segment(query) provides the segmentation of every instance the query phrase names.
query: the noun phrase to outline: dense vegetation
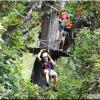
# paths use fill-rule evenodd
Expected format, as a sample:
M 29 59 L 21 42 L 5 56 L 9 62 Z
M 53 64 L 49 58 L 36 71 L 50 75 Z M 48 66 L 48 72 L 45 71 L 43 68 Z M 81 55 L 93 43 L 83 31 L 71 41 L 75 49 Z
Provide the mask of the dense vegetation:
M 65 8 L 68 12 L 71 17 L 71 18 L 73 22 L 76 16 L 80 16 L 91 22 L 91 23 L 90 27 L 86 28 L 87 27 L 83 28 L 78 32 L 75 34 L 77 35 L 74 46 L 73 46 L 68 49 L 72 54 L 70 54 L 70 57 L 63 57 L 59 58 L 56 62 L 57 64 L 56 68 L 55 68 L 59 75 L 59 79 L 58 84 L 59 91 L 57 93 L 52 91 L 51 89 L 49 90 L 43 90 L 35 84 L 30 83 L 30 78 L 35 57 L 34 55 L 29 53 L 29 51 L 24 47 L 27 45 L 32 47 L 36 47 L 37 45 L 38 33 L 40 30 L 40 26 L 39 22 L 41 18 L 39 11 L 37 9 L 33 9 L 31 17 L 28 18 L 27 15 L 29 12 L 29 5 L 32 3 L 28 1 L 27 2 L 19 1 L 5 1 L 1 0 L 0 3 L 0 99 L 26 99 L 28 98 L 28 94 L 34 96 L 38 98 L 50 99 L 54 99 L 58 98 L 63 99 L 73 99 L 92 98 L 93 95 L 89 96 L 87 95 L 92 94 L 99 94 L 99 99 L 100 97 L 100 56 L 99 58 L 100 52 L 100 36 L 99 19 L 100 15 L 99 13 L 100 11 L 99 6 L 100 6 L 99 2 L 90 1 L 78 2 L 68 2 L 65 6 Z

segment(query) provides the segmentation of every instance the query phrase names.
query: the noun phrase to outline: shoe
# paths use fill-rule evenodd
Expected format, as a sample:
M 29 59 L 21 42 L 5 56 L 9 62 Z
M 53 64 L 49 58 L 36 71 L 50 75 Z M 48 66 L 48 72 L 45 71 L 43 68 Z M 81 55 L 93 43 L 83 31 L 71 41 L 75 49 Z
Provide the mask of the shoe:
M 57 86 L 54 86 L 53 89 L 53 91 L 58 92 Z
M 46 86 L 49 87 L 49 83 L 46 83 Z
M 63 51 L 63 49 L 60 49 L 60 51 Z

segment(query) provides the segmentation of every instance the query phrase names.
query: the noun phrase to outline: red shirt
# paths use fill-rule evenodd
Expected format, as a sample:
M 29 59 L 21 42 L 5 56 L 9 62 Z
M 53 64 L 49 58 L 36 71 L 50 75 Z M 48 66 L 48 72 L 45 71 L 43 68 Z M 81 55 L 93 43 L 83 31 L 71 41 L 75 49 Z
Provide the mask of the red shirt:
M 66 20 L 67 20 L 66 24 L 66 28 L 69 28 L 69 30 L 72 26 L 70 19 L 70 17 L 69 17 L 67 12 L 61 12 L 63 13 L 60 17 L 59 15 L 59 19 Z
M 64 19 L 69 19 L 69 17 L 67 12 L 61 12 L 64 14 L 58 17 L 63 20 Z

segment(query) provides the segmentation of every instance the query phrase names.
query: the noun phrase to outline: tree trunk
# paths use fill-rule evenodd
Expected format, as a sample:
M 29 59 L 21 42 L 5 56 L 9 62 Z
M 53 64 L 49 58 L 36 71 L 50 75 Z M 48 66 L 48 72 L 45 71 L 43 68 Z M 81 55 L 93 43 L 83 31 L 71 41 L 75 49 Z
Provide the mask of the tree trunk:
M 42 26 L 40 41 L 40 46 L 41 48 L 45 48 L 49 50 L 53 49 L 58 50 L 59 49 L 59 45 L 57 45 L 57 44 L 61 43 L 56 40 L 58 40 L 57 33 L 59 29 L 59 21 L 57 19 L 57 15 L 55 11 L 51 8 L 48 8 L 51 10 L 49 15 L 47 16 L 43 16 L 46 18 L 42 19 L 45 21 L 43 28 Z M 40 66 L 42 66 L 40 62 L 39 62 L 37 58 L 34 63 L 32 74 L 31 78 L 31 82 L 37 84 L 42 87 L 43 87 L 43 84 L 45 87 L 44 78 L 42 77 L 44 77 L 42 73 L 42 68 L 41 70 L 42 67 Z
M 55 12 L 56 11 L 52 12 L 50 12 L 52 13 L 45 18 L 44 17 L 45 24 L 44 22 L 44 27 L 42 28 L 41 35 L 40 43 L 40 47 L 43 47 L 50 50 L 50 49 L 59 50 L 59 47 L 60 41 L 58 41 L 59 37 L 59 32 L 58 34 L 59 28 L 59 22 L 57 18 L 57 16 Z M 51 11 L 53 11 L 52 8 Z

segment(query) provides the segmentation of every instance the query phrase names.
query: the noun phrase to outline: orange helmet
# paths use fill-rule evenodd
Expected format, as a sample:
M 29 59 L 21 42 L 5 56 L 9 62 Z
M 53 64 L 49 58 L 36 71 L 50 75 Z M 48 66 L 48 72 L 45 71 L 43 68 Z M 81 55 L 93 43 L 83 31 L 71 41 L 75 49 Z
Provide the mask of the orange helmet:
M 60 8 L 60 12 L 64 12 L 66 10 L 64 8 Z

